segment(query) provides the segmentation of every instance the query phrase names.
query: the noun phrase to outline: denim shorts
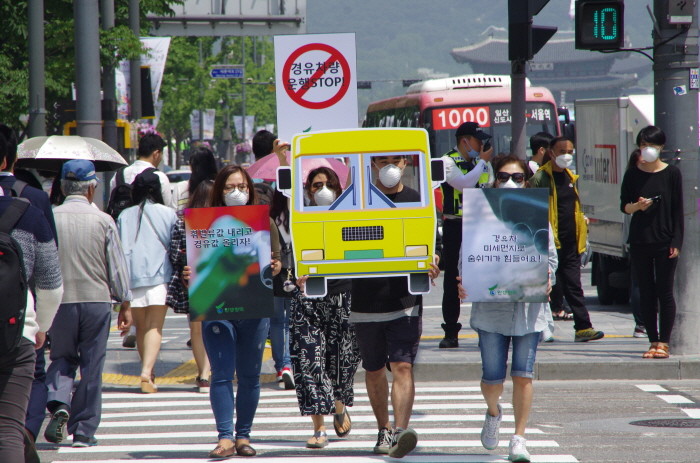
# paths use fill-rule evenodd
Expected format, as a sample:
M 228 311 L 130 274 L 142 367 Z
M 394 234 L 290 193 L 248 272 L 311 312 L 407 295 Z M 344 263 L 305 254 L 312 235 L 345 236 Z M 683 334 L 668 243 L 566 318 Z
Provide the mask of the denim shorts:
M 512 340 L 513 346 L 511 376 L 530 378 L 534 376 L 534 365 L 540 333 L 535 332 L 520 336 L 509 336 L 477 329 L 479 340 L 479 346 L 482 362 L 482 382 L 486 384 L 500 384 L 505 382 L 508 359 L 508 351 Z

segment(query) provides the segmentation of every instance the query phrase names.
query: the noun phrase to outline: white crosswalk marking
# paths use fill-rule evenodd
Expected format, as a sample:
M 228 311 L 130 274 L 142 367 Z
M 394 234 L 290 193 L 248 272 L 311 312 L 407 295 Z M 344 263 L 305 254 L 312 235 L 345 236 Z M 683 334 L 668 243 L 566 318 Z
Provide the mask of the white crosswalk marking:
M 69 439 L 51 452 L 51 459 L 42 454 L 42 461 L 73 463 L 89 461 L 96 463 L 137 462 L 186 463 L 208 461 L 207 455 L 216 445 L 216 430 L 208 396 L 191 391 L 179 390 L 147 395 L 127 392 L 104 392 L 103 397 L 103 414 L 97 437 L 99 446 L 84 448 L 71 448 Z M 349 408 L 354 427 L 349 437 L 344 439 L 335 438 L 331 417 L 326 418 L 330 444 L 323 450 L 305 449 L 305 442 L 312 430 L 310 417 L 299 416 L 295 392 L 263 389 L 251 436 L 252 444 L 259 454 L 254 460 L 281 461 L 288 463 L 375 463 L 388 459 L 371 454 L 377 435 L 376 424 L 365 389 L 355 389 L 355 406 Z M 420 437 L 416 450 L 401 460 L 410 463 L 507 462 L 508 439 L 514 432 L 511 403 L 502 403 L 504 412 L 500 446 L 490 453 L 482 447 L 479 436 L 486 406 L 476 387 L 445 386 L 418 387 L 411 424 Z M 533 462 L 578 462 L 574 455 L 560 454 L 559 444 L 548 435 L 548 430 L 533 426 L 526 431 Z

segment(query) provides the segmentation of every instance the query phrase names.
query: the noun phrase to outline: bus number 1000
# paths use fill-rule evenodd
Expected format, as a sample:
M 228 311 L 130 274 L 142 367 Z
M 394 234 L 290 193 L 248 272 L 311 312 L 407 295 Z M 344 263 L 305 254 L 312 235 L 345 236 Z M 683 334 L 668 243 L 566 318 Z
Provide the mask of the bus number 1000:
M 454 129 L 458 127 L 464 122 L 477 122 L 480 127 L 490 127 L 489 107 L 458 107 L 456 108 L 441 108 L 433 110 L 433 126 L 435 130 Z

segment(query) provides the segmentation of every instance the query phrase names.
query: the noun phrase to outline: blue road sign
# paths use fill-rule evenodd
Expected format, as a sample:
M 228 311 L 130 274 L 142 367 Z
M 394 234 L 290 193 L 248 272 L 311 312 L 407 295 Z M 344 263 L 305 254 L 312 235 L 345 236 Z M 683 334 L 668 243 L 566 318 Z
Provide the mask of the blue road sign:
M 244 68 L 240 65 L 218 65 L 210 69 L 210 74 L 211 78 L 232 79 L 239 79 L 244 77 Z

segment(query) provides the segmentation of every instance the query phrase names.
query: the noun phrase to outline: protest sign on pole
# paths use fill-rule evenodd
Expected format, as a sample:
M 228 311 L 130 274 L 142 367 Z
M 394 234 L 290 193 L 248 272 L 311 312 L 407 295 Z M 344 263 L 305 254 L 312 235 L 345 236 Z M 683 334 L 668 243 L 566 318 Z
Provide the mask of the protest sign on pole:
M 223 319 L 238 319 L 265 318 L 273 316 L 273 304 L 269 216 L 269 205 L 185 209 L 184 214 L 187 246 L 187 261 L 192 270 L 189 288 L 189 308 L 192 321 Z
M 461 256 L 462 264 L 462 283 L 468 293 L 467 302 L 547 302 L 549 225 L 548 220 L 548 191 L 544 189 L 521 189 L 474 188 L 463 190 L 463 223 Z
M 341 34 L 312 34 L 274 37 L 278 136 L 289 141 L 295 133 L 311 131 L 358 128 L 358 113 L 356 71 L 355 33 L 343 33 Z

